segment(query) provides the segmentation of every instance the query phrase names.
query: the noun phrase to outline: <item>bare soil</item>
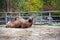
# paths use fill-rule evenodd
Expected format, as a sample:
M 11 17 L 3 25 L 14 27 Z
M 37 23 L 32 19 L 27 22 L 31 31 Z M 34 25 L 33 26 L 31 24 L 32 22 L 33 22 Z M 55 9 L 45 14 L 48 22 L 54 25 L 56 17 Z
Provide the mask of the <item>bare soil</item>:
M 0 28 L 0 40 L 60 40 L 60 28 L 58 27 L 53 27 L 49 26 L 51 27 L 45 26 L 33 26 L 30 28 L 24 28 L 26 29 L 18 28 Z

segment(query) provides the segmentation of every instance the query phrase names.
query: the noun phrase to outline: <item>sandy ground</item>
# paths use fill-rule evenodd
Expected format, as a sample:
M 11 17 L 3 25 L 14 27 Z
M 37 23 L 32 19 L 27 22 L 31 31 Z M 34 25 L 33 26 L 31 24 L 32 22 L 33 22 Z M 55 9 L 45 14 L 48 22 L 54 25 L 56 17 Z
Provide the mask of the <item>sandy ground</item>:
M 34 26 L 30 28 L 21 29 L 23 28 L 17 28 L 19 29 L 15 28 L 0 28 L 0 40 L 60 40 L 60 28 L 59 27 L 55 27 L 49 26 L 51 27 L 45 26 Z

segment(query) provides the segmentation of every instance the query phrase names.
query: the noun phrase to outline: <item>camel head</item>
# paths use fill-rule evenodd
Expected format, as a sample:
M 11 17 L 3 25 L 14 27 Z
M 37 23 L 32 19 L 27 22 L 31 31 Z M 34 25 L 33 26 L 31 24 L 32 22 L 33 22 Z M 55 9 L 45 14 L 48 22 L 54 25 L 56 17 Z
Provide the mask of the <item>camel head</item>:
M 29 23 L 33 22 L 33 16 L 30 16 L 28 21 Z

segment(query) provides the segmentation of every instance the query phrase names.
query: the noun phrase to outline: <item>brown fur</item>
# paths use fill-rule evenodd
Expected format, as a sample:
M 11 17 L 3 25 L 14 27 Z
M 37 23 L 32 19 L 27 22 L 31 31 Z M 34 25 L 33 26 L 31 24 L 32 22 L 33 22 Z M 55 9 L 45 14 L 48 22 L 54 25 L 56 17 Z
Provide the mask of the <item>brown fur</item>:
M 34 17 L 30 16 L 28 21 L 24 19 L 21 17 L 17 17 L 16 16 L 15 21 L 11 22 L 13 21 L 8 21 L 10 22 L 6 24 L 6 27 L 9 28 L 28 28 L 32 26 L 33 22 L 33 18 Z
M 34 17 L 30 16 L 28 21 L 25 20 L 25 22 L 22 22 L 21 27 L 22 28 L 28 28 L 32 26 L 33 22 L 33 18 Z
M 8 21 L 8 23 L 6 25 L 7 28 L 19 28 L 19 27 L 21 23 L 22 22 L 18 22 L 20 21 L 16 18 L 15 17 L 15 21 Z

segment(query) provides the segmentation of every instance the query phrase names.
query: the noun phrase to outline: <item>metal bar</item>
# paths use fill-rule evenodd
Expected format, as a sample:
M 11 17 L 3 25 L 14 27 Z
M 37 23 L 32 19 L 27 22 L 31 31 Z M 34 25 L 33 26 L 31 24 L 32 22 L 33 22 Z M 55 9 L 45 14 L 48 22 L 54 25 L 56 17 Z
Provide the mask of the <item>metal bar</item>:
M 19 17 L 21 15 L 19 12 Z
M 49 12 L 49 19 L 48 17 L 49 21 L 49 24 L 51 24 L 51 20 L 52 16 L 51 18 L 51 12 Z
M 56 10 L 54 11 L 47 11 L 35 12 L 34 11 L 28 12 L 0 12 L 1 13 L 42 13 L 53 12 L 60 12 L 60 10 Z
M 7 24 L 7 13 L 5 13 L 6 15 L 5 14 L 6 17 L 5 18 Z
M 42 13 L 40 13 L 41 15 L 41 22 L 42 24 L 43 17 Z

